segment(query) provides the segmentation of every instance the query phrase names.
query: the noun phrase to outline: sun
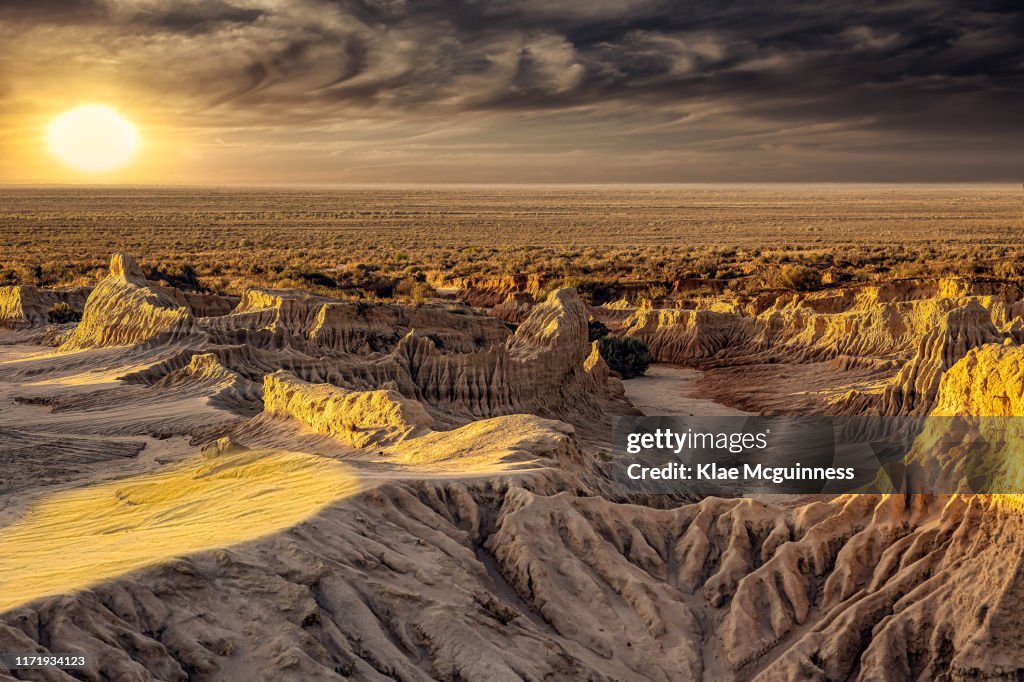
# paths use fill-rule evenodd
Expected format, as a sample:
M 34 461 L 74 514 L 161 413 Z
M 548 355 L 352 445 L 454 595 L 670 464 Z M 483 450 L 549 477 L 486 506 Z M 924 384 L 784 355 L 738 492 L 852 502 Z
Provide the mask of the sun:
M 52 153 L 67 165 L 82 171 L 95 172 L 109 171 L 121 167 L 131 160 L 140 146 L 141 138 L 138 130 L 134 124 L 113 108 L 100 104 L 85 104 L 61 113 L 50 125 L 46 136 Z

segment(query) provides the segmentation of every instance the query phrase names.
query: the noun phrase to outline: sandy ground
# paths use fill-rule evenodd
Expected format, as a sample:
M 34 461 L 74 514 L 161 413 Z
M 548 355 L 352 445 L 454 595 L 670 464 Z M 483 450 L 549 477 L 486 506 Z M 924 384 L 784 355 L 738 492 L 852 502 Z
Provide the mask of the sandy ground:
M 631 402 L 646 415 L 659 416 L 735 416 L 752 414 L 720 404 L 710 399 L 699 397 L 698 389 L 703 373 L 697 370 L 667 365 L 654 365 L 649 368 L 645 376 L 629 380 L 624 382 L 626 393 Z
M 700 371 L 676 366 L 659 364 L 650 367 L 645 376 L 623 382 L 628 397 L 635 406 L 649 416 L 739 416 L 755 414 L 723 405 L 711 399 L 699 397 L 699 385 L 704 374 Z M 812 501 L 831 499 L 831 495 L 812 496 L 772 493 L 746 495 L 751 499 L 785 508 L 795 507 Z
M 327 503 L 359 490 L 358 478 L 347 473 L 341 463 L 299 453 L 247 453 L 210 460 L 201 457 L 152 473 L 48 496 L 16 524 L 0 529 L 0 587 L 0 611 L 43 595 L 70 592 L 134 569 L 201 550 L 233 544 L 283 530 L 314 514 Z

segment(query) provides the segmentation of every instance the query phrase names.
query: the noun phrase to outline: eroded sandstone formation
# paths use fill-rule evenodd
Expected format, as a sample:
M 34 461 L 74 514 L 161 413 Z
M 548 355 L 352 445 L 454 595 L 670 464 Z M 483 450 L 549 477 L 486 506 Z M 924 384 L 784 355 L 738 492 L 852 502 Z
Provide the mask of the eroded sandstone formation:
M 53 290 L 43 289 L 30 285 L 0 287 L 0 328 L 15 330 L 27 329 L 70 321 L 61 319 L 61 310 L 57 306 L 63 305 L 72 316 L 80 316 L 89 292 L 85 289 L 69 289 Z
M 1024 378 L 1019 301 L 995 284 L 979 288 L 958 281 L 899 283 L 668 310 L 618 305 L 588 309 L 571 289 L 558 290 L 526 312 L 514 334 L 500 321 L 459 306 L 364 305 L 296 292 L 251 291 L 237 301 L 183 294 L 148 281 L 132 259 L 120 255 L 85 303 L 83 318 L 58 348 L 17 346 L 0 359 L 0 391 L 13 407 L 0 421 L 1 462 L 32 471 L 5 488 L 42 503 L 25 511 L 0 487 L 0 547 L 22 547 L 35 527 L 63 528 L 64 543 L 31 545 L 33 560 L 45 562 L 99 532 L 92 510 L 117 510 L 123 545 L 127 570 L 85 587 L 73 580 L 63 592 L 0 581 L 9 608 L 0 613 L 0 651 L 91 652 L 84 679 L 475 679 L 824 680 L 1015 679 L 1024 673 L 1018 549 L 1024 539 L 1018 496 L 904 494 L 722 499 L 655 506 L 618 488 L 606 474 L 608 416 L 632 409 L 588 336 L 588 317 L 599 317 L 617 332 L 644 338 L 661 359 L 705 368 L 713 392 L 716 377 L 744 378 L 732 396 L 756 410 L 965 417 L 964 443 L 996 442 L 979 417 L 1020 415 Z M 210 528 L 209 518 L 255 519 L 274 515 L 256 505 L 247 485 L 291 515 L 315 471 L 339 476 L 337 486 L 318 479 L 316 512 L 225 546 L 168 543 L 167 555 L 139 566 L 132 562 L 132 533 L 184 542 L 175 529 Z M 934 459 L 936 433 L 925 430 L 907 457 L 950 477 L 963 476 Z M 1024 470 L 994 447 L 990 469 L 1009 480 Z M 58 485 L 94 496 L 72 516 Z M 762 404 L 748 386 L 763 377 L 779 381 Z M 27 327 L 42 329 L 49 322 L 23 314 Z M 211 509 L 215 492 L 234 507 Z

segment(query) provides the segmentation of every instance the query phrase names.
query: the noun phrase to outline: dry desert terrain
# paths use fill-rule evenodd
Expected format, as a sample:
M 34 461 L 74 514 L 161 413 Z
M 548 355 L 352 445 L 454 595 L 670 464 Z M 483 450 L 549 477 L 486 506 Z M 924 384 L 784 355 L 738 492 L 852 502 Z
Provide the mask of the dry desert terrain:
M 920 494 L 679 498 L 637 494 L 610 476 L 612 415 L 676 414 L 1021 416 L 1024 412 L 1024 296 L 1020 284 L 1021 190 L 1007 187 L 756 187 L 495 189 L 491 188 L 233 191 L 5 189 L 0 216 L 4 285 L 0 298 L 0 652 L 88 653 L 81 671 L 0 671 L 0 679 L 179 680 L 831 680 L 1018 679 L 1024 672 L 1023 574 L 1024 514 L 1018 495 Z M 644 343 L 656 362 L 643 378 L 624 380 L 609 367 L 592 333 Z M 1016 459 L 991 460 L 993 471 L 1010 483 L 1021 476 Z M 929 463 L 932 442 L 920 438 L 905 455 Z M 957 436 L 973 446 L 992 436 L 968 429 Z

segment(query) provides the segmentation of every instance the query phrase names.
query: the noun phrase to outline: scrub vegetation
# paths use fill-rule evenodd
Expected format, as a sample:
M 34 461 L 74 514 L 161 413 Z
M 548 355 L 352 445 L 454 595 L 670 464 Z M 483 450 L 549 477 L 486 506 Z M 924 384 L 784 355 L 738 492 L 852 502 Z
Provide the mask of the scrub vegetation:
M 303 190 L 76 189 L 12 188 L 0 190 L 0 284 L 90 285 L 102 278 L 111 252 L 147 253 L 151 278 L 184 289 L 237 294 L 250 287 L 283 287 L 305 289 L 344 298 L 423 300 L 468 278 L 534 276 L 545 289 L 574 285 L 588 302 L 599 305 L 622 297 L 660 299 L 682 292 L 810 290 L 846 282 L 954 275 L 973 278 L 1020 279 L 1024 270 L 1020 188 L 1007 186 L 759 186 L 548 187 Z

